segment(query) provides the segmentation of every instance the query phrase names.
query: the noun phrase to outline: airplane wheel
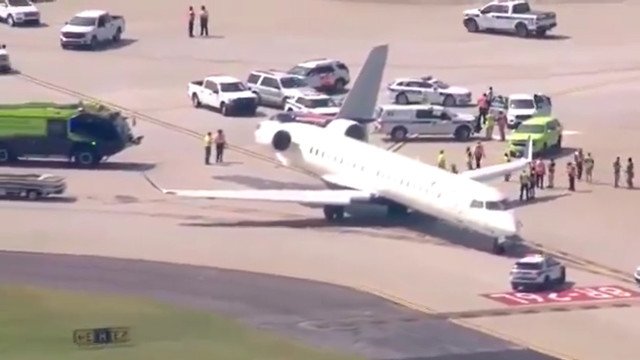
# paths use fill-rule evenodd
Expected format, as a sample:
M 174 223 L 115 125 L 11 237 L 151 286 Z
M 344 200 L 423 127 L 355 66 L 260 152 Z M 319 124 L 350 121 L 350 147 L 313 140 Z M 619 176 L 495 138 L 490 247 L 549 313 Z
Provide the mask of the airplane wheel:
M 328 205 L 323 208 L 324 215 L 326 220 L 331 221 L 342 220 L 344 217 L 344 207 L 340 206 L 332 206 Z

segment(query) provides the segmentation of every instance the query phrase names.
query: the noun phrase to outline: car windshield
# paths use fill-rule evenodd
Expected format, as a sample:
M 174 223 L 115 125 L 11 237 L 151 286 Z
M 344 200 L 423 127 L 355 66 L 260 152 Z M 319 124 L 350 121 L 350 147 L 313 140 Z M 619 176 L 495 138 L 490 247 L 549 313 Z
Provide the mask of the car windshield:
M 11 6 L 19 7 L 20 6 L 29 6 L 32 4 L 27 0 L 8 0 L 7 3 Z
M 516 269 L 521 270 L 541 270 L 542 268 L 542 263 L 540 262 L 533 263 L 529 262 L 516 262 Z
M 436 81 L 432 81 L 431 83 L 441 89 L 446 89 L 450 87 L 450 85 L 440 80 L 434 80 Z
M 302 79 L 297 77 L 285 77 L 280 79 L 280 81 L 282 88 L 288 89 L 293 88 L 299 88 L 306 87 L 307 83 Z
M 247 89 L 245 85 L 241 82 L 236 82 L 232 83 L 226 83 L 220 84 L 220 90 L 223 92 L 237 92 L 246 91 Z
M 287 72 L 290 74 L 291 74 L 299 76 L 306 76 L 307 74 L 311 69 L 306 67 L 298 66 L 296 66 L 294 67 Z
M 512 109 L 533 109 L 535 108 L 535 104 L 533 100 L 529 99 L 512 99 L 514 100 L 509 100 L 509 108 Z
M 521 124 L 516 130 L 515 132 L 517 133 L 536 134 L 540 134 L 544 133 L 545 129 L 545 126 L 543 125 L 525 124 Z
M 96 23 L 96 18 L 89 17 L 85 17 L 75 16 L 69 21 L 69 25 L 80 26 L 92 26 Z
M 334 107 L 338 106 L 337 105 L 331 98 L 321 98 L 319 99 L 312 99 L 308 100 L 308 107 L 313 108 Z

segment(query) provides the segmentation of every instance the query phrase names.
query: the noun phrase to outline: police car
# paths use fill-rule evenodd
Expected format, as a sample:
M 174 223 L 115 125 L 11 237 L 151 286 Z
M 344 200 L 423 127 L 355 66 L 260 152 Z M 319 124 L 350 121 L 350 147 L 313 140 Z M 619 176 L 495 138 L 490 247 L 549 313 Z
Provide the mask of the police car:
M 391 101 L 397 104 L 428 103 L 441 104 L 448 107 L 463 105 L 468 105 L 472 99 L 472 95 L 471 91 L 465 88 L 457 86 L 452 86 L 432 76 L 426 76 L 417 78 L 399 78 L 388 84 L 387 88 Z
M 640 284 L 640 266 L 638 266 L 634 274 L 634 278 L 636 282 L 636 284 L 637 282 L 639 286 Z
M 296 96 L 286 99 L 285 110 L 289 112 L 302 112 L 330 116 L 334 116 L 338 114 L 340 107 L 330 96 L 315 92 L 306 92 Z
M 547 290 L 566 282 L 566 270 L 565 266 L 551 256 L 540 254 L 531 254 L 520 259 L 514 264 L 510 272 L 510 281 L 513 290 L 524 289 Z

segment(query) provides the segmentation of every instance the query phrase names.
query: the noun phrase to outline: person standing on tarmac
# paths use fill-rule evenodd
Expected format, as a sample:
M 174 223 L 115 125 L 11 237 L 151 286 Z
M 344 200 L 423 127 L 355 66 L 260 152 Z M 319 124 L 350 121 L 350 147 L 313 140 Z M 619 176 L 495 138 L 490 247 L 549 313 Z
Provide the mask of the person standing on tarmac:
M 619 187 L 620 176 L 621 172 L 621 164 L 620 157 L 618 156 L 613 163 L 614 179 L 614 187 L 617 188 Z
M 441 169 L 442 169 L 446 170 L 447 166 L 446 165 L 446 158 L 444 152 L 444 150 L 440 150 L 439 154 L 437 158 L 437 166 Z
M 504 142 L 506 140 L 506 136 L 507 118 L 504 112 L 505 111 L 500 110 L 496 119 L 496 120 L 498 127 L 500 137 L 500 141 Z
M 555 161 L 556 160 L 552 159 L 551 160 L 548 167 L 548 183 L 547 188 L 554 188 L 555 169 L 556 167 Z
M 582 179 L 583 170 L 584 166 L 584 154 L 582 149 L 578 149 L 574 154 L 574 161 L 577 173 L 576 176 L 578 181 L 581 181 Z
M 511 158 L 509 152 L 505 152 L 504 155 L 504 159 L 505 163 L 509 163 L 511 160 Z M 508 173 L 504 175 L 504 180 L 505 182 L 509 182 L 512 174 Z
M 489 113 L 488 113 L 486 117 L 486 131 L 485 136 L 487 140 L 492 140 L 493 138 L 493 133 L 495 125 L 495 118 L 493 114 Z
M 634 187 L 633 181 L 634 177 L 634 166 L 633 161 L 631 157 L 629 157 L 628 160 L 626 168 L 626 177 L 627 187 L 630 189 Z
M 470 147 L 467 147 L 465 152 L 466 158 L 466 163 L 468 170 L 473 170 L 473 152 L 472 152 Z
M 224 150 L 226 146 L 226 139 L 225 135 L 221 129 L 218 129 L 217 134 L 215 138 L 216 152 L 216 163 L 222 163 L 223 161 L 223 156 Z
M 211 149 L 211 147 L 213 140 L 211 132 L 207 132 L 207 133 L 204 137 L 203 141 L 204 139 L 205 160 L 205 165 L 210 165 Z
M 592 183 L 593 179 L 592 176 L 595 163 L 591 153 L 588 153 L 585 159 L 584 160 L 585 174 L 585 178 L 586 182 L 591 183 Z
M 479 140 L 474 149 L 475 166 L 477 170 L 478 169 L 481 168 L 481 162 L 482 160 L 485 156 L 485 152 L 482 144 Z
M 483 93 L 478 100 L 477 104 L 478 108 L 478 116 L 476 126 L 476 131 L 474 132 L 479 133 L 481 130 L 482 126 L 486 121 L 486 117 L 489 111 L 489 101 L 486 93 Z
M 535 198 L 536 186 L 536 172 L 535 163 L 531 163 L 529 169 L 529 195 L 530 199 L 534 199 Z
M 200 17 L 200 36 L 204 36 L 209 37 L 208 24 L 209 15 L 207 10 L 204 5 L 201 6 Z
M 193 38 L 194 37 L 193 33 L 194 27 L 195 17 L 195 13 L 193 7 L 194 6 L 189 6 L 188 15 L 188 33 L 189 37 Z
M 575 191 L 575 182 L 577 174 L 577 168 L 572 162 L 568 162 L 567 167 L 567 172 L 569 184 L 569 191 Z
M 544 178 L 546 174 L 546 167 L 544 161 L 540 158 L 536 161 L 535 165 L 536 183 L 536 184 L 539 189 L 544 189 Z
M 520 195 L 519 197 L 520 201 L 530 200 L 529 193 L 529 176 L 526 169 L 521 171 L 521 173 L 519 177 L 520 185 Z

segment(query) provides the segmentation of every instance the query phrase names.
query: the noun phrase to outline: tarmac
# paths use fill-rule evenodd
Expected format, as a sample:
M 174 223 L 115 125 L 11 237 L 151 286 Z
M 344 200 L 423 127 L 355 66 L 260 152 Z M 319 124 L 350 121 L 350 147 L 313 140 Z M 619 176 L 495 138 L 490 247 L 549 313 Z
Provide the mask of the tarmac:
M 557 11 L 559 26 L 548 40 L 524 40 L 502 35 L 466 33 L 461 24 L 461 11 L 470 5 L 434 5 L 429 2 L 379 2 L 320 0 L 218 1 L 208 6 L 212 15 L 211 38 L 187 39 L 184 18 L 187 1 L 148 5 L 118 0 L 109 2 L 109 11 L 126 16 L 127 26 L 123 43 L 97 52 L 60 50 L 56 37 L 59 29 L 81 6 L 62 2 L 39 4 L 46 24 L 39 28 L 0 28 L 0 37 L 7 45 L 18 74 L 0 77 L 2 103 L 40 100 L 69 101 L 89 95 L 136 113 L 135 133 L 146 135 L 142 145 L 112 157 L 103 170 L 72 170 L 58 164 L 30 162 L 21 167 L 2 169 L 13 172 L 51 172 L 67 177 L 69 196 L 40 203 L 0 202 L 0 216 L 8 226 L 0 227 L 0 248 L 5 250 L 88 255 L 148 260 L 250 271 L 326 282 L 366 291 L 435 316 L 475 311 L 479 317 L 448 320 L 560 358 L 588 360 L 635 360 L 640 358 L 638 306 L 603 307 L 585 311 L 568 304 L 562 312 L 541 310 L 524 315 L 479 295 L 508 291 L 508 272 L 514 258 L 530 251 L 548 251 L 568 265 L 570 281 L 577 286 L 619 285 L 632 289 L 631 274 L 637 265 L 640 248 L 633 226 L 640 192 L 612 187 L 611 163 L 616 156 L 636 156 L 639 112 L 633 104 L 640 93 L 640 39 L 633 15 L 640 9 L 638 2 L 538 4 L 542 8 Z M 551 95 L 555 113 L 567 131 L 564 156 L 581 147 L 595 156 L 595 184 L 578 183 L 578 192 L 568 193 L 562 174 L 565 158 L 558 160 L 558 189 L 539 192 L 537 201 L 515 209 L 523 224 L 524 245 L 502 258 L 489 253 L 489 239 L 416 216 L 400 222 L 386 221 L 378 210 L 353 209 L 354 216 L 340 227 L 326 225 L 319 210 L 302 206 L 178 199 L 160 195 L 142 177 L 141 170 L 164 187 L 225 189 L 285 187 L 316 188 L 321 185 L 305 175 L 278 167 L 252 144 L 252 132 L 260 118 L 224 118 L 214 112 L 192 108 L 186 95 L 187 83 L 213 73 L 226 73 L 245 79 L 251 69 L 287 68 L 306 58 L 329 56 L 345 61 L 355 76 L 371 46 L 389 42 L 391 51 L 384 82 L 396 77 L 432 74 L 452 84 L 469 87 L 477 95 L 491 84 L 498 93 L 541 92 Z M 465 144 L 427 139 L 396 146 L 398 152 L 433 163 L 440 148 L 462 166 Z M 203 166 L 200 133 L 223 128 L 235 151 L 228 152 L 225 166 Z M 492 140 L 486 144 L 489 162 L 500 162 L 504 145 Z M 453 334 L 446 340 L 470 352 L 469 343 Z M 495 186 L 516 195 L 516 184 L 497 182 Z M 500 347 L 495 339 L 477 346 L 481 349 Z M 82 8 L 107 6 L 99 1 L 85 1 Z M 507 316 L 491 316 L 493 310 L 507 311 Z M 387 350 L 415 346 L 392 344 Z

